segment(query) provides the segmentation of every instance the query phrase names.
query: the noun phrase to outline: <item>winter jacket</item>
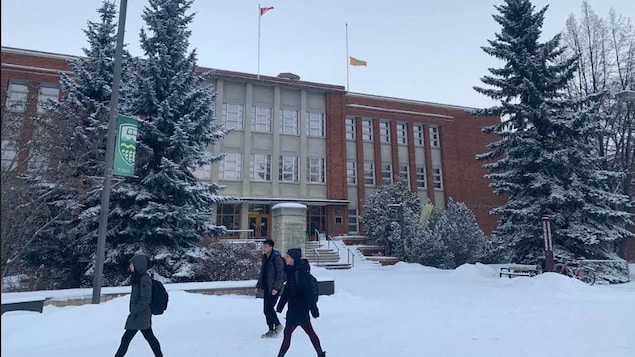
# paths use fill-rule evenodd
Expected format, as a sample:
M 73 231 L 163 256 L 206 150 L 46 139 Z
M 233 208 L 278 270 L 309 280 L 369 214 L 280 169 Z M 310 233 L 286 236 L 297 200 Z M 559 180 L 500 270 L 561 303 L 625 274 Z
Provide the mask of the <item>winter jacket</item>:
M 270 257 L 263 253 L 262 260 L 261 271 L 258 282 L 256 286 L 259 289 L 263 289 L 266 294 L 270 294 L 273 289 L 277 290 L 278 292 L 282 291 L 285 278 L 285 266 L 283 258 L 278 250 L 273 250 Z M 263 281 L 266 281 L 266 286 L 264 286 Z
M 310 265 L 306 259 L 302 259 L 295 262 L 293 266 L 286 266 L 287 281 L 283 293 L 277 306 L 277 311 L 281 313 L 284 307 L 288 302 L 288 307 L 286 317 L 286 324 L 294 326 L 302 325 L 310 321 L 309 310 L 314 317 L 319 317 L 319 311 L 315 302 L 312 298 L 311 288 L 309 275 L 310 269 Z
M 132 289 L 130 297 L 130 302 L 129 309 L 130 313 L 125 324 L 125 329 L 130 330 L 144 330 L 150 328 L 152 315 L 150 306 L 152 290 L 152 282 L 150 277 L 147 272 L 147 267 L 148 263 L 146 257 L 142 255 L 132 257 L 131 262 L 134 266 L 134 270 L 132 278 Z

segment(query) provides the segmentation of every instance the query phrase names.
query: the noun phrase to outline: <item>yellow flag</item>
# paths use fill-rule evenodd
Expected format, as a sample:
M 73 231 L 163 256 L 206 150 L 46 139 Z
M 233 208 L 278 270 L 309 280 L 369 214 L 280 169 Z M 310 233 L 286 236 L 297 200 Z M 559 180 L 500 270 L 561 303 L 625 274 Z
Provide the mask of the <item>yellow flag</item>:
M 351 56 L 349 56 L 350 60 L 350 65 L 355 66 L 367 66 L 367 62 L 366 61 L 357 59 Z

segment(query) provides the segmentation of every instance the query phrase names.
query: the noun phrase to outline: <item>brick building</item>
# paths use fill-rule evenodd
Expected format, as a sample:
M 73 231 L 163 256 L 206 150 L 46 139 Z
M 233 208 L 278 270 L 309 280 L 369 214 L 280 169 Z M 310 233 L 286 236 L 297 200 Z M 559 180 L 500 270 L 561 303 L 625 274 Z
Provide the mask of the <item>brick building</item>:
M 481 127 L 495 122 L 499 118 L 471 116 L 465 107 L 347 92 L 344 87 L 303 81 L 290 73 L 274 77 L 219 70 L 214 70 L 210 80 L 217 93 L 215 106 L 218 120 L 233 131 L 211 150 L 210 154 L 227 153 L 226 159 L 219 165 L 201 168 L 194 173 L 200 179 L 218 183 L 226 187 L 221 194 L 236 198 L 217 207 L 216 222 L 236 231 L 250 230 L 253 237 L 268 237 L 271 233 L 271 206 L 281 202 L 299 202 L 307 205 L 307 233 L 313 236 L 316 230 L 325 231 L 328 235 L 355 234 L 363 231 L 358 219 L 366 197 L 384 184 L 403 177 L 424 202 L 429 201 L 438 206 L 444 206 L 449 198 L 465 203 L 474 213 L 482 229 L 488 234 L 496 227 L 496 217 L 489 215 L 489 210 L 502 202 L 501 198 L 492 194 L 482 163 L 475 161 L 475 155 L 485 152 L 487 143 L 493 139 L 481 132 Z M 71 69 L 66 62 L 72 56 L 2 47 L 2 104 L 13 111 L 21 113 L 22 129 L 18 138 L 2 138 L 2 158 L 4 162 L 14 157 L 22 142 L 29 137 L 30 117 L 44 100 L 59 98 L 59 72 Z

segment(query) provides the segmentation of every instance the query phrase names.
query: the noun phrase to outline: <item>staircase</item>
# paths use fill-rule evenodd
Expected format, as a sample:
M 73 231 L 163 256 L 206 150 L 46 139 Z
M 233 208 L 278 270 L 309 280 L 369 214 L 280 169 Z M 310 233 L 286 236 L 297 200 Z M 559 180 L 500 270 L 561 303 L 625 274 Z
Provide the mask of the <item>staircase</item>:
M 341 236 L 334 238 L 341 241 L 346 246 L 350 246 L 351 249 L 355 248 L 363 255 L 365 260 L 379 264 L 382 266 L 393 265 L 400 261 L 395 257 L 385 255 L 385 246 L 370 245 L 369 240 L 364 236 Z
M 308 261 L 315 265 L 329 270 L 338 269 L 349 269 L 353 266 L 349 263 L 340 262 L 340 256 L 339 252 L 334 244 L 329 244 L 325 241 L 319 240 L 321 241 L 312 241 L 305 243 L 305 256 Z

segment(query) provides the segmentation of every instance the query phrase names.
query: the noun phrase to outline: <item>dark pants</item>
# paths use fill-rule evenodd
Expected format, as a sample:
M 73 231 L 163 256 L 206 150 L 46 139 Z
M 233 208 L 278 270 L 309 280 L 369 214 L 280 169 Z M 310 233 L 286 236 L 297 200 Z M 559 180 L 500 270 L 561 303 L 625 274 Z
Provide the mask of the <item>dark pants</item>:
M 309 337 L 314 348 L 318 354 L 318 355 L 323 352 L 321 346 L 320 341 L 311 324 L 309 320 L 306 324 L 300 325 L 304 330 Z M 288 350 L 290 346 L 291 340 L 291 336 L 294 331 L 298 326 L 296 325 L 287 325 L 284 330 L 284 338 L 281 346 L 279 352 L 278 356 L 284 356 Z
M 161 350 L 159 342 L 153 333 L 152 328 L 147 328 L 149 329 L 141 330 L 141 332 L 149 344 L 151 348 L 154 353 L 155 357 L 159 357 L 163 356 Z M 120 346 L 115 355 L 115 357 L 123 357 L 126 353 L 128 349 L 130 343 L 133 338 L 139 330 L 126 330 L 121 340 Z
M 279 294 L 275 295 L 271 295 L 271 292 L 267 293 L 265 290 L 264 295 L 263 310 L 265 315 L 267 324 L 270 330 L 274 328 L 275 325 L 280 325 L 280 322 L 278 318 L 277 314 L 274 308 L 279 298 Z

